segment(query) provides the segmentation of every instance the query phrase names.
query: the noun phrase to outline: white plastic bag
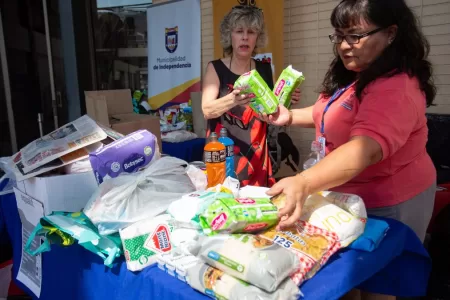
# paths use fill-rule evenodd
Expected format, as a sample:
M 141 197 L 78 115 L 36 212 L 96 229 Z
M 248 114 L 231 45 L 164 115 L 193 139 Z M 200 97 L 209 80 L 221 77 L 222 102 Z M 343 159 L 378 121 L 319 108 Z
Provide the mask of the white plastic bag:
M 127 175 L 123 175 L 106 181 L 102 183 L 97 191 L 91 198 L 85 208 L 84 212 L 98 228 L 100 234 L 105 235 L 114 233 L 134 223 L 147 218 L 151 218 L 165 212 L 171 203 L 186 194 L 196 190 L 185 170 L 186 162 L 177 158 L 169 157 L 164 157 L 155 161 L 147 168 L 140 172 Z
M 196 191 L 203 191 L 206 189 L 207 185 L 207 177 L 205 173 L 202 170 L 191 164 L 186 168 L 186 172 L 195 186 L 196 187 Z
M 190 132 L 186 130 L 176 130 L 178 131 L 173 131 L 165 133 L 162 133 L 161 138 L 162 141 L 167 142 L 174 143 L 178 143 L 191 140 L 198 138 L 198 136 L 194 133 Z

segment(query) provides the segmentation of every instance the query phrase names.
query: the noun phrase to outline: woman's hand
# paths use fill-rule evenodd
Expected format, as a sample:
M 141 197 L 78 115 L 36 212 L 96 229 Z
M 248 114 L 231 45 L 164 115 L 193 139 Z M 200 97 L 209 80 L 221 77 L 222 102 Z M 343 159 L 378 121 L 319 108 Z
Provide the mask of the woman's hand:
M 286 199 L 285 203 L 283 207 L 279 209 L 279 213 L 280 221 L 277 227 L 277 230 L 282 230 L 291 226 L 300 219 L 303 205 L 306 199 L 309 195 L 310 188 L 308 182 L 304 176 L 300 175 L 295 175 L 297 176 L 288 177 L 281 180 L 272 187 L 267 193 L 270 196 L 275 196 L 282 193 L 286 195 Z
M 290 119 L 293 116 L 290 116 L 291 112 L 285 107 L 283 105 L 279 105 L 278 109 L 275 113 L 270 115 L 264 114 L 261 115 L 261 119 L 266 122 L 275 125 L 279 126 L 283 126 L 289 123 Z
M 296 104 L 300 101 L 301 95 L 301 90 L 298 88 L 296 88 L 293 93 L 291 98 L 291 102 L 294 106 Z
M 240 94 L 241 92 L 240 90 L 236 89 L 229 94 L 230 98 L 230 99 L 235 105 L 235 106 L 239 105 L 241 106 L 245 106 L 249 104 L 251 97 L 251 95 L 247 94 Z

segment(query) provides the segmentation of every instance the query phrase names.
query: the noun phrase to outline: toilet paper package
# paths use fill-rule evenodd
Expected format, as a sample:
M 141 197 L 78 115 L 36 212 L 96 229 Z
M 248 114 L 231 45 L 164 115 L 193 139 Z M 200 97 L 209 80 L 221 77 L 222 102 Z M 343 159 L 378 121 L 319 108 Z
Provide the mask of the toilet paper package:
M 120 174 L 133 173 L 143 169 L 151 162 L 159 158 L 160 156 L 157 139 L 153 134 L 146 130 L 139 130 L 128 135 L 105 146 L 90 154 L 89 157 L 91 165 L 98 183 L 101 184 L 105 179 L 118 177 Z

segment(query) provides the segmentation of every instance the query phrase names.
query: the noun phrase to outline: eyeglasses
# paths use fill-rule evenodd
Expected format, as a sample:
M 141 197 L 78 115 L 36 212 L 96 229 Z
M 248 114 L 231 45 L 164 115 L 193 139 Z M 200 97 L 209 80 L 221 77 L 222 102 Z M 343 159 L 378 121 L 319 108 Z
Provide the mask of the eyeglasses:
M 384 29 L 385 28 L 378 28 L 376 29 L 365 33 L 359 34 L 350 34 L 344 35 L 336 33 L 328 35 L 330 40 L 333 44 L 340 44 L 342 43 L 344 39 L 349 44 L 358 44 L 360 41 L 360 39 L 374 34 Z

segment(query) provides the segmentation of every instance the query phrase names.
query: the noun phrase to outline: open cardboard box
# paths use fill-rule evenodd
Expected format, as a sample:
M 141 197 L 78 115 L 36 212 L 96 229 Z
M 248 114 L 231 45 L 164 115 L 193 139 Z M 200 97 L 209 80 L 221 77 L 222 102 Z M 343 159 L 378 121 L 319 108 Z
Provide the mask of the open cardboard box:
M 86 104 L 87 114 L 92 118 L 103 125 L 111 128 L 116 131 L 125 135 L 141 129 L 145 129 L 157 136 L 160 152 L 162 148 L 160 126 L 160 122 L 158 117 L 134 113 L 131 95 L 131 91 L 128 89 L 123 89 L 121 90 L 109 90 L 85 91 Z

